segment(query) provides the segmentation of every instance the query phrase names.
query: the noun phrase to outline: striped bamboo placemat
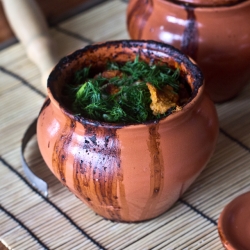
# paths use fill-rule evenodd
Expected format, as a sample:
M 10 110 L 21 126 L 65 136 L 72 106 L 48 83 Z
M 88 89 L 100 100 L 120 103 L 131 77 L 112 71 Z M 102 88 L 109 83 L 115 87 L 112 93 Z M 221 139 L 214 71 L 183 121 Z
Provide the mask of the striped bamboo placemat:
M 32 138 L 26 150 L 26 158 L 35 172 L 49 184 L 49 198 L 44 197 L 27 181 L 21 168 L 20 151 L 22 137 L 27 127 L 37 116 L 45 98 L 45 94 L 40 85 L 40 74 L 36 66 L 27 59 L 24 49 L 20 44 L 16 44 L 0 51 L 0 96 L 1 100 L 0 119 L 0 177 L 0 241 L 11 249 L 143 249 L 223 249 L 217 231 L 217 221 L 220 214 L 225 205 L 238 195 L 250 190 L 250 173 L 249 169 L 250 157 L 250 84 L 246 87 L 238 97 L 231 101 L 217 106 L 220 122 L 220 133 L 215 153 L 206 168 L 195 182 L 183 196 L 169 211 L 157 218 L 146 222 L 138 223 L 115 223 L 104 219 L 94 213 L 59 183 L 46 167 L 41 157 L 37 146 L 36 137 Z M 59 24 L 51 29 L 51 34 L 58 43 L 58 48 L 62 56 L 88 44 L 100 41 L 129 38 L 126 29 L 126 13 L 127 1 L 115 0 L 110 0 Z

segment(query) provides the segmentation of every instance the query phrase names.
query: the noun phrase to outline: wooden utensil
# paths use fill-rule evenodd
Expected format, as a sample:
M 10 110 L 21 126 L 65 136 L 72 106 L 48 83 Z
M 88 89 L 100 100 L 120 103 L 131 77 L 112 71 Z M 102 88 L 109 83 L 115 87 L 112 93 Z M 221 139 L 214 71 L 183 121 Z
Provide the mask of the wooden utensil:
M 43 87 L 47 90 L 47 78 L 51 70 L 58 61 L 58 57 L 55 46 L 55 42 L 53 40 L 50 36 L 47 24 L 44 16 L 42 12 L 37 4 L 34 0 L 2 0 L 3 6 L 8 20 L 16 36 L 24 46 L 26 50 L 27 54 L 31 61 L 35 63 L 39 69 L 41 73 L 41 79 Z

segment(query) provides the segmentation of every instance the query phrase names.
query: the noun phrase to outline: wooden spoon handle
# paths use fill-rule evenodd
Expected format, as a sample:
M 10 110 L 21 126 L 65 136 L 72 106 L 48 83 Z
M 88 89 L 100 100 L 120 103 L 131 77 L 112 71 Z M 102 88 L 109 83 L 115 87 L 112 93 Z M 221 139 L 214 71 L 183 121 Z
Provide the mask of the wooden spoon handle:
M 28 57 L 37 65 L 42 75 L 42 83 L 46 90 L 47 84 L 47 78 L 49 73 L 58 61 L 58 58 L 55 47 L 56 47 L 54 41 L 50 37 L 47 24 L 45 19 L 37 3 L 33 0 L 2 0 L 5 13 L 10 24 L 16 36 L 25 47 L 27 52 Z

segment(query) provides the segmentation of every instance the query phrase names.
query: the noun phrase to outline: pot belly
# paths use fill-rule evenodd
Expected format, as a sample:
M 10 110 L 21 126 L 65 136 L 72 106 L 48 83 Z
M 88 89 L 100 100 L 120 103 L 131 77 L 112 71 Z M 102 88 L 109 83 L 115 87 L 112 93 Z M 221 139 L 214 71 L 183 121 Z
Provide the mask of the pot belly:
M 131 222 L 142 221 L 153 218 L 167 211 L 180 197 L 197 177 L 205 166 L 214 149 L 218 131 L 218 122 L 214 106 L 208 98 L 204 98 L 198 109 L 193 111 L 192 115 L 183 122 L 169 124 L 160 122 L 147 125 L 133 126 L 134 125 L 118 128 L 113 128 L 83 124 L 63 114 L 58 115 L 49 102 L 43 108 L 38 119 L 37 132 L 39 148 L 46 163 L 53 173 L 61 183 L 98 214 L 110 220 Z

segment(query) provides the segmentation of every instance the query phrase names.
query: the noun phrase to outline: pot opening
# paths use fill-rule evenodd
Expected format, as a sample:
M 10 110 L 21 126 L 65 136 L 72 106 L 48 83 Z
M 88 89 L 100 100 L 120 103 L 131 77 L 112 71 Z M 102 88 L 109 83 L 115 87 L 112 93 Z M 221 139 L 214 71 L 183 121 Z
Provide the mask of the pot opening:
M 52 72 L 48 80 L 48 86 L 53 97 L 66 112 L 76 117 L 82 122 L 89 120 L 103 123 L 128 124 L 134 124 L 154 122 L 164 118 L 180 110 L 192 100 L 197 94 L 203 82 L 203 77 L 201 72 L 193 62 L 179 51 L 168 45 L 152 41 L 112 41 L 101 44 L 91 45 L 77 51 L 61 60 Z M 160 76 L 165 77 L 171 77 L 170 81 L 177 80 L 179 85 L 175 88 L 175 83 L 165 86 L 160 86 L 160 91 L 151 83 Z M 155 74 L 151 81 L 143 80 L 149 69 L 153 68 L 159 70 L 158 66 L 166 71 L 167 68 L 170 76 L 164 76 L 164 72 L 158 71 L 154 71 Z M 132 81 L 130 88 L 124 84 L 124 77 L 127 82 L 132 79 L 137 72 L 142 78 Z M 93 100 L 98 102 L 85 103 L 81 100 L 82 96 L 86 97 L 88 93 L 88 102 Z M 132 66 L 126 71 L 131 71 L 130 75 L 121 71 L 129 65 Z M 104 107 L 106 100 L 112 101 L 108 105 Z M 99 88 L 102 92 L 97 92 L 96 88 L 97 84 Z M 90 114 L 85 110 L 90 109 Z M 148 102 L 149 107 L 145 106 Z M 131 106 L 129 111 L 126 110 Z M 142 102 L 143 97 L 145 102 Z M 143 92 L 145 96 L 141 95 Z

